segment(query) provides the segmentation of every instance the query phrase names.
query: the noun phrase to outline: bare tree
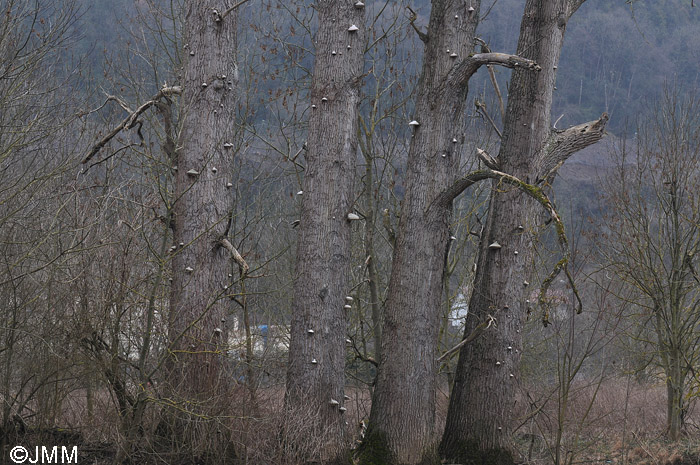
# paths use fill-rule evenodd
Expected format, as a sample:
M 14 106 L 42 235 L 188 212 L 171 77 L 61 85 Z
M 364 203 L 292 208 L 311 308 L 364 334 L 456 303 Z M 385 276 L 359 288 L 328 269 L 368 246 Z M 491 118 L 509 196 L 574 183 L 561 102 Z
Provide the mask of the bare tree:
M 175 190 L 171 213 L 167 220 L 173 227 L 172 281 L 169 319 L 172 360 L 169 382 L 173 396 L 174 440 L 191 443 L 193 457 L 213 453 L 212 460 L 225 454 L 227 440 L 219 425 L 206 419 L 221 414 L 226 401 L 227 383 L 223 374 L 228 332 L 225 324 L 229 303 L 226 290 L 232 281 L 229 277 L 233 261 L 247 274 L 247 264 L 229 240 L 233 198 L 230 192 L 234 150 L 234 129 L 238 100 L 238 68 L 236 53 L 236 1 L 225 1 L 215 8 L 203 1 L 187 2 L 183 38 L 185 52 L 181 114 L 182 129 L 174 152 Z M 203 443 L 214 449 L 202 450 Z
M 73 1 L 49 2 L 4 1 L 0 21 L 0 380 L 0 448 L 4 451 L 6 445 L 23 440 L 21 436 L 31 425 L 39 434 L 51 428 L 60 417 L 63 403 L 76 373 L 74 361 L 70 355 L 76 344 L 69 336 L 67 305 L 71 299 L 62 283 L 67 277 L 69 256 L 82 249 L 83 229 L 64 229 L 63 215 L 74 198 L 72 190 L 63 188 L 71 181 L 72 146 L 80 144 L 81 128 L 74 120 L 79 97 L 70 95 L 64 88 L 75 84 L 73 69 L 61 66 L 62 48 L 72 44 L 71 31 L 76 22 L 77 6 Z
M 641 121 L 634 138 L 622 143 L 616 157 L 616 168 L 605 186 L 605 199 L 611 209 L 603 226 L 603 239 L 600 243 L 606 270 L 615 273 L 626 285 L 628 291 L 618 295 L 639 310 L 633 316 L 639 328 L 635 333 L 652 336 L 638 340 L 639 347 L 651 347 L 651 353 L 647 355 L 661 368 L 667 389 L 667 433 L 670 440 L 677 441 L 681 436 L 690 385 L 698 380 L 695 371 L 700 353 L 696 331 L 700 328 L 700 296 L 698 292 L 699 276 L 696 271 L 696 256 L 700 250 L 700 215 L 697 202 L 697 190 L 700 185 L 700 135 L 697 130 L 700 119 L 698 95 L 667 88 L 662 99 L 651 106 L 645 121 Z
M 494 186 L 490 201 L 488 221 L 481 238 L 480 251 L 465 332 L 465 338 L 497 312 L 498 328 L 483 335 L 461 349 L 445 430 L 440 448 L 443 455 L 453 459 L 478 460 L 482 457 L 491 457 L 506 463 L 513 461 L 509 444 L 515 404 L 515 382 L 517 378 L 522 344 L 521 329 L 524 316 L 531 304 L 527 293 L 531 291 L 527 266 L 533 259 L 531 242 L 537 227 L 537 203 L 523 191 Z M 551 181 L 557 170 L 573 153 L 597 141 L 602 137 L 608 117 L 605 113 L 599 120 L 579 125 L 562 131 L 551 128 L 550 112 L 557 68 L 567 22 L 585 0 L 528 0 L 525 5 L 517 51 L 524 57 L 536 61 L 542 71 L 535 74 L 522 69 L 514 70 L 510 86 L 501 147 L 496 162 L 502 171 L 533 184 L 546 185 Z M 567 267 L 567 250 L 552 272 L 543 282 L 540 291 L 540 303 L 546 307 L 547 287 L 561 270 L 571 280 Z M 557 226 L 558 240 L 567 248 L 563 224 Z M 542 319 L 547 322 L 546 309 Z
M 348 1 L 324 0 L 316 4 L 319 27 L 314 39 L 315 57 L 310 96 L 310 112 L 300 220 L 286 396 L 286 408 L 291 415 L 311 412 L 314 424 L 310 428 L 325 444 L 321 457 L 303 457 L 303 460 L 330 460 L 341 454 L 346 446 L 344 435 L 344 405 L 346 314 L 351 305 L 349 296 L 350 235 L 352 223 L 360 219 L 354 208 L 353 182 L 357 152 L 357 127 L 360 85 L 363 67 L 365 29 L 363 3 L 355 5 Z
M 417 91 L 414 119 L 410 122 L 411 142 L 406 170 L 405 191 L 394 250 L 392 271 L 384 316 L 381 356 L 370 418 L 370 426 L 361 451 L 361 463 L 392 463 L 411 464 L 435 459 L 434 439 L 438 333 L 447 248 L 450 236 L 449 228 L 454 198 L 477 181 L 502 175 L 489 168 L 458 176 L 461 165 L 460 152 L 465 145 L 464 109 L 469 79 L 482 65 L 497 64 L 509 67 L 522 67 L 534 74 L 538 68 L 535 62 L 511 55 L 487 52 L 474 54 L 474 35 L 479 17 L 480 1 L 464 2 L 455 5 L 447 1 L 435 0 L 432 5 L 427 34 L 415 25 L 416 17 L 412 17 L 411 22 L 420 38 L 425 42 L 423 68 Z M 518 180 L 510 179 L 506 181 L 518 184 Z
M 168 261 L 171 266 L 170 306 L 168 310 L 169 360 L 161 359 L 150 372 L 164 365 L 168 371 L 162 392 L 163 419 L 158 429 L 162 446 L 185 450 L 193 459 L 218 460 L 230 452 L 229 441 L 220 420 L 227 402 L 227 382 L 224 370 L 228 342 L 227 317 L 230 304 L 229 290 L 234 280 L 231 272 L 237 267 L 243 277 L 249 272 L 247 264 L 230 239 L 233 210 L 233 158 L 236 151 L 235 123 L 238 107 L 238 68 L 236 53 L 236 8 L 241 4 L 231 1 L 214 8 L 201 2 L 187 2 L 182 45 L 178 43 L 177 17 L 169 17 L 173 31 L 157 30 L 161 40 L 169 41 L 164 52 L 185 56 L 181 85 L 162 84 L 158 92 L 132 110 L 118 97 L 109 96 L 107 100 L 117 101 L 129 114 L 96 144 L 82 162 L 86 163 L 122 131 L 135 128 L 143 146 L 141 127 L 149 109 L 157 111 L 162 123 L 164 161 L 160 166 L 174 173 L 174 188 L 159 183 L 170 174 L 154 173 L 165 205 L 165 212 L 159 217 L 172 232 L 172 237 L 166 230 L 162 235 L 163 241 L 153 248 L 161 262 L 153 290 L 159 288 Z M 148 355 L 153 328 L 153 306 L 151 301 L 141 351 L 143 356 Z M 150 381 L 141 365 L 142 384 Z M 181 96 L 177 112 L 173 100 L 175 96 Z M 167 248 L 169 238 L 174 242 Z

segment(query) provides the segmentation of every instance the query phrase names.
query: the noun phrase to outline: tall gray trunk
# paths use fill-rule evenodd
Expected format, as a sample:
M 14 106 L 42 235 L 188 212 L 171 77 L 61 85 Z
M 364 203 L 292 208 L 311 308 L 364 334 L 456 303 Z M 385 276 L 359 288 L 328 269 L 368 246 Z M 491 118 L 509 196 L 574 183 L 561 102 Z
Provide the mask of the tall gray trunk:
M 529 306 L 526 300 L 534 289 L 527 285 L 528 275 L 527 265 L 533 261 L 532 232 L 537 229 L 538 204 L 519 189 L 493 189 L 490 201 L 488 222 L 481 239 L 477 271 L 466 324 L 465 337 L 490 315 L 496 317 L 498 325 L 461 349 L 440 453 L 448 458 L 467 461 L 493 460 L 497 463 L 512 463 L 511 448 L 511 429 L 516 410 L 515 389 L 520 361 L 522 343 L 521 328 Z M 518 54 L 536 61 L 541 67 L 539 74 L 517 69 L 512 74 L 502 142 L 498 159 L 502 171 L 530 183 L 549 180 L 569 155 L 601 139 L 607 118 L 606 114 L 598 121 L 579 126 L 579 131 L 554 132 L 550 127 L 550 111 L 557 67 L 567 21 L 584 0 L 528 0 L 525 7 L 518 45 Z M 495 241 L 501 245 L 500 249 L 488 248 Z
M 187 1 L 184 37 L 184 65 L 181 146 L 173 163 L 177 170 L 175 175 L 174 224 L 173 234 L 175 250 L 172 257 L 173 276 L 170 305 L 169 334 L 173 356 L 168 381 L 179 411 L 195 410 L 191 416 L 184 415 L 190 423 L 185 432 L 176 427 L 174 435 L 184 435 L 192 441 L 193 451 L 207 449 L 206 443 L 214 443 L 217 436 L 213 422 L 204 426 L 193 423 L 206 423 L 203 418 L 221 414 L 227 393 L 222 372 L 227 341 L 225 322 L 229 300 L 225 296 L 225 286 L 232 282 L 228 277 L 232 268 L 229 254 L 220 244 L 227 231 L 233 198 L 226 186 L 232 176 L 234 150 L 227 145 L 233 142 L 233 131 L 237 102 L 238 72 L 236 60 L 236 16 L 234 11 L 222 18 L 224 12 L 235 0 L 220 1 L 222 11 L 215 12 L 209 3 L 201 0 Z
M 458 173 L 464 140 L 464 110 L 468 77 L 452 80 L 450 73 L 472 53 L 474 35 L 478 19 L 480 1 L 454 3 L 442 0 L 433 0 L 422 73 L 418 86 L 414 118 L 421 125 L 413 127 L 405 181 L 405 193 L 394 251 L 392 271 L 384 316 L 380 364 L 372 406 L 369 430 L 362 452 L 361 463 L 380 463 L 414 464 L 433 458 L 436 384 L 436 355 L 443 276 L 451 215 L 451 202 L 433 206 L 433 202 Z M 470 2 L 474 10 L 469 13 Z
M 350 235 L 353 220 L 347 217 L 353 210 L 354 169 L 357 153 L 357 129 L 360 81 L 363 67 L 364 36 L 364 9 L 353 7 L 353 1 L 323 0 L 314 4 L 318 14 L 319 27 L 314 42 L 316 54 L 310 94 L 309 125 L 299 233 L 286 395 L 286 405 L 290 421 L 302 419 L 303 424 L 288 423 L 288 430 L 305 428 L 305 435 L 297 446 L 304 461 L 333 460 L 344 451 L 344 398 L 346 330 L 346 297 L 349 293 Z M 303 448 L 318 442 L 321 446 L 312 450 Z

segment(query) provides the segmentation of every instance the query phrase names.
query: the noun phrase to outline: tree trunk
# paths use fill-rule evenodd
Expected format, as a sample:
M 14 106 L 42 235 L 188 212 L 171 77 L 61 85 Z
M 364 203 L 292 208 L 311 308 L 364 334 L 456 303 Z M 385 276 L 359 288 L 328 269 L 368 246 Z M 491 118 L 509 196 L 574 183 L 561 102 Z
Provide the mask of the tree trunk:
M 532 232 L 536 229 L 538 204 L 522 190 L 495 188 L 491 195 L 487 225 L 482 236 L 473 292 L 470 300 L 465 332 L 465 338 L 485 319 L 495 315 L 498 325 L 461 349 L 444 433 L 440 448 L 442 456 L 467 463 L 513 463 L 511 444 L 511 427 L 515 414 L 515 383 L 518 377 L 522 343 L 521 330 L 526 313 L 529 309 L 528 264 L 533 261 Z M 549 181 L 561 164 L 575 152 L 597 141 L 602 137 L 607 117 L 563 131 L 555 131 L 550 128 L 550 111 L 557 67 L 567 21 L 584 0 L 528 0 L 525 7 L 518 46 L 518 54 L 535 61 L 541 68 L 539 74 L 516 68 L 512 76 L 502 142 L 498 158 L 501 170 L 529 183 Z M 501 247 L 488 247 L 497 242 Z
M 468 79 L 476 69 L 464 72 L 473 49 L 473 39 L 478 19 L 480 1 L 453 3 L 443 0 L 433 0 L 428 32 L 429 40 L 420 32 L 421 38 L 426 41 L 423 69 L 418 86 L 414 119 L 420 124 L 413 127 L 405 183 L 405 196 L 403 200 L 382 331 L 380 364 L 372 406 L 369 429 L 361 450 L 361 463 L 368 464 L 382 463 L 411 464 L 436 460 L 434 441 L 436 374 L 436 352 L 446 248 L 448 243 L 451 202 L 434 205 L 436 199 L 455 178 L 460 166 L 460 152 L 464 143 L 464 109 Z
M 344 403 L 346 319 L 346 297 L 349 293 L 350 235 L 353 219 L 347 216 L 353 212 L 354 169 L 357 153 L 357 122 L 364 47 L 364 10 L 353 6 L 352 2 L 333 0 L 321 0 L 314 5 L 318 13 L 319 27 L 314 43 L 316 52 L 310 95 L 311 104 L 299 232 L 286 397 L 288 420 L 287 431 L 304 431 L 295 447 L 303 461 L 333 460 L 342 454 L 346 446 L 344 435 Z
M 454 3 L 444 0 L 433 0 L 428 34 L 417 32 L 426 43 L 422 74 L 420 78 L 405 180 L 405 193 L 394 251 L 392 272 L 385 312 L 380 363 L 368 430 L 361 453 L 361 463 L 385 463 L 408 464 L 438 462 L 434 433 L 438 330 L 452 206 L 455 197 L 474 182 L 485 179 L 494 172 L 483 170 L 458 178 L 461 152 L 464 142 L 464 108 L 469 79 L 482 65 L 495 64 L 532 70 L 537 68 L 533 62 L 501 53 L 472 53 L 480 5 L 479 1 Z
M 223 372 L 228 333 L 225 326 L 228 304 L 224 291 L 231 282 L 232 267 L 229 253 L 220 242 L 227 235 L 233 200 L 228 188 L 233 167 L 233 130 L 237 104 L 238 70 L 236 60 L 236 13 L 224 14 L 235 0 L 221 1 L 223 11 L 213 10 L 206 1 L 187 1 L 184 37 L 184 66 L 181 146 L 173 163 L 175 170 L 173 274 L 170 307 L 169 334 L 173 359 L 170 364 L 169 383 L 177 408 L 172 414 L 181 420 L 171 425 L 173 438 L 184 449 L 191 447 L 191 455 L 224 454 L 217 439 L 225 437 L 215 424 L 204 419 L 224 414 L 226 383 Z
M 678 349 L 672 347 L 669 357 L 669 366 L 667 370 L 667 414 L 668 436 L 671 441 L 678 441 L 681 436 L 683 421 L 682 415 L 683 409 L 683 392 L 684 378 L 681 367 L 681 359 L 682 355 Z
M 382 313 L 382 307 L 379 296 L 379 274 L 377 268 L 377 261 L 374 238 L 375 238 L 377 203 L 373 197 L 374 188 L 373 173 L 373 165 L 371 156 L 368 153 L 365 157 L 366 169 L 364 178 L 366 203 L 365 209 L 366 213 L 365 224 L 365 255 L 369 258 L 367 262 L 368 282 L 370 300 L 371 318 L 371 322 L 374 344 L 373 342 L 374 356 L 375 360 L 379 360 L 381 351 Z

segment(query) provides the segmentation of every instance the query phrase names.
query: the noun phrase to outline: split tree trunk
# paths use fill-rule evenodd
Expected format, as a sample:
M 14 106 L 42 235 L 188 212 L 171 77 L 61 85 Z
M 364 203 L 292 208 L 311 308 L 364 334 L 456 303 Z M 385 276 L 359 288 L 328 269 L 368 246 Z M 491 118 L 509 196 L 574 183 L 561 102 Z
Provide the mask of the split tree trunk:
M 474 36 L 478 20 L 480 1 L 454 2 L 444 0 L 433 0 L 428 34 L 418 33 L 426 43 L 422 73 L 418 86 L 414 118 L 419 125 L 413 126 L 405 182 L 406 188 L 401 210 L 401 217 L 394 249 L 392 272 L 384 317 L 380 364 L 372 406 L 369 428 L 361 450 L 360 463 L 410 464 L 438 462 L 435 445 L 436 357 L 442 287 L 453 197 L 445 196 L 444 190 L 456 180 L 460 165 L 460 154 L 464 144 L 464 111 L 468 80 L 481 65 L 493 62 L 507 66 L 533 67 L 532 63 L 504 54 L 473 54 Z
M 227 383 L 222 375 L 228 333 L 225 326 L 228 304 L 225 287 L 231 283 L 229 276 L 232 270 L 230 255 L 221 242 L 227 232 L 233 201 L 227 185 L 230 181 L 233 167 L 233 130 L 238 98 L 238 72 L 236 60 L 236 12 L 221 16 L 235 1 L 222 0 L 220 10 L 213 10 L 209 2 L 194 0 L 186 3 L 184 39 L 184 66 L 181 147 L 176 153 L 175 174 L 173 277 L 170 306 L 169 334 L 173 356 L 168 380 L 176 409 L 170 413 L 172 439 L 198 457 L 210 454 L 222 454 L 220 439 L 227 435 L 205 419 L 223 414 Z
M 532 232 L 536 230 L 539 205 L 522 191 L 495 186 L 491 196 L 487 225 L 482 236 L 474 288 L 470 301 L 465 333 L 465 338 L 489 316 L 496 316 L 497 326 L 461 349 L 449 407 L 445 432 L 440 447 L 441 454 L 447 458 L 472 463 L 491 460 L 495 463 L 513 463 L 511 444 L 512 425 L 516 411 L 515 398 L 522 344 L 521 330 L 533 288 L 528 283 L 528 265 L 533 259 Z M 607 117 L 563 131 L 552 130 L 550 126 L 550 112 L 557 68 L 567 22 L 584 0 L 528 0 L 525 7 L 518 46 L 518 54 L 537 62 L 543 70 L 539 74 L 516 69 L 512 77 L 502 142 L 498 158 L 500 170 L 530 183 L 550 181 L 560 165 L 575 152 L 598 141 L 603 135 Z M 501 248 L 488 248 L 497 241 Z
M 345 354 L 347 326 L 345 305 L 351 305 L 346 299 L 349 293 L 350 237 L 352 221 L 347 215 L 353 212 L 353 184 L 358 141 L 357 129 L 359 97 L 365 44 L 364 11 L 346 0 L 322 0 L 315 3 L 319 24 L 314 43 L 316 53 L 310 94 L 309 125 L 298 244 L 286 396 L 288 439 L 295 430 L 303 432 L 295 446 L 304 462 L 334 460 L 342 455 L 347 445 L 344 437 L 345 421 L 344 410 Z

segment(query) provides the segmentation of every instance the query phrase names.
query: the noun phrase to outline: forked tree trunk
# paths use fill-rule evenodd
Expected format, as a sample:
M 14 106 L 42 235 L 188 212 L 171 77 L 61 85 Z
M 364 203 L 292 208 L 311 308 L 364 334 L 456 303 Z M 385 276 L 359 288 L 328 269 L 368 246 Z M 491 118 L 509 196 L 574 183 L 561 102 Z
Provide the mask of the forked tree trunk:
M 410 464 L 438 462 L 435 443 L 436 358 L 442 286 L 451 217 L 453 196 L 445 196 L 445 191 L 458 177 L 460 165 L 460 155 L 464 145 L 464 111 L 468 80 L 481 65 L 491 63 L 513 66 L 533 67 L 531 63 L 503 54 L 473 54 L 474 35 L 478 20 L 480 1 L 454 2 L 443 0 L 433 0 L 427 36 L 418 32 L 426 43 L 422 74 L 418 85 L 414 119 L 419 124 L 411 127 L 411 141 L 405 180 L 405 193 L 394 251 L 392 272 L 384 317 L 380 364 L 372 406 L 369 428 L 361 450 L 360 462 L 364 464 Z
M 225 324 L 229 300 L 225 296 L 232 269 L 230 255 L 221 242 L 227 231 L 234 198 L 226 184 L 231 181 L 233 165 L 233 130 L 238 98 L 238 72 L 236 60 L 236 12 L 221 16 L 235 0 L 221 0 L 219 11 L 213 9 L 209 2 L 194 0 L 186 3 L 184 39 L 184 87 L 181 111 L 182 127 L 180 146 L 173 164 L 176 168 L 175 183 L 172 272 L 173 276 L 170 305 L 169 334 L 173 356 L 169 368 L 170 391 L 177 408 L 170 412 L 170 435 L 185 448 L 192 448 L 192 455 L 199 456 L 224 453 L 217 438 L 225 438 L 226 434 L 212 422 L 204 420 L 224 413 L 226 380 L 222 373 L 228 334 Z
M 482 235 L 473 292 L 470 301 L 464 337 L 491 315 L 496 318 L 498 325 L 461 349 L 444 433 L 440 448 L 442 456 L 467 463 L 512 463 L 511 435 L 516 409 L 515 387 L 518 379 L 522 342 L 521 329 L 535 288 L 528 283 L 528 264 L 533 261 L 532 232 L 537 231 L 540 205 L 522 191 L 495 186 L 491 195 L 487 225 Z M 502 142 L 498 158 L 501 171 L 530 183 L 548 182 L 562 163 L 575 152 L 597 141 L 602 137 L 607 117 L 563 131 L 553 130 L 550 126 L 550 112 L 558 62 L 567 21 L 584 0 L 528 0 L 525 6 L 518 45 L 518 54 L 537 62 L 542 69 L 538 74 L 515 69 L 512 76 Z M 501 247 L 489 246 L 497 242 Z
M 318 14 L 319 27 L 315 39 L 315 60 L 310 94 L 309 125 L 299 233 L 286 395 L 287 421 L 287 438 L 293 441 L 295 431 L 298 441 L 290 446 L 297 448 L 301 460 L 308 462 L 336 460 L 345 450 L 344 426 L 346 422 L 344 400 L 346 330 L 346 305 L 352 305 L 346 298 L 349 294 L 350 234 L 353 220 L 347 217 L 353 210 L 354 167 L 357 155 L 357 130 L 359 97 L 365 44 L 364 11 L 346 0 L 322 0 L 314 3 Z

